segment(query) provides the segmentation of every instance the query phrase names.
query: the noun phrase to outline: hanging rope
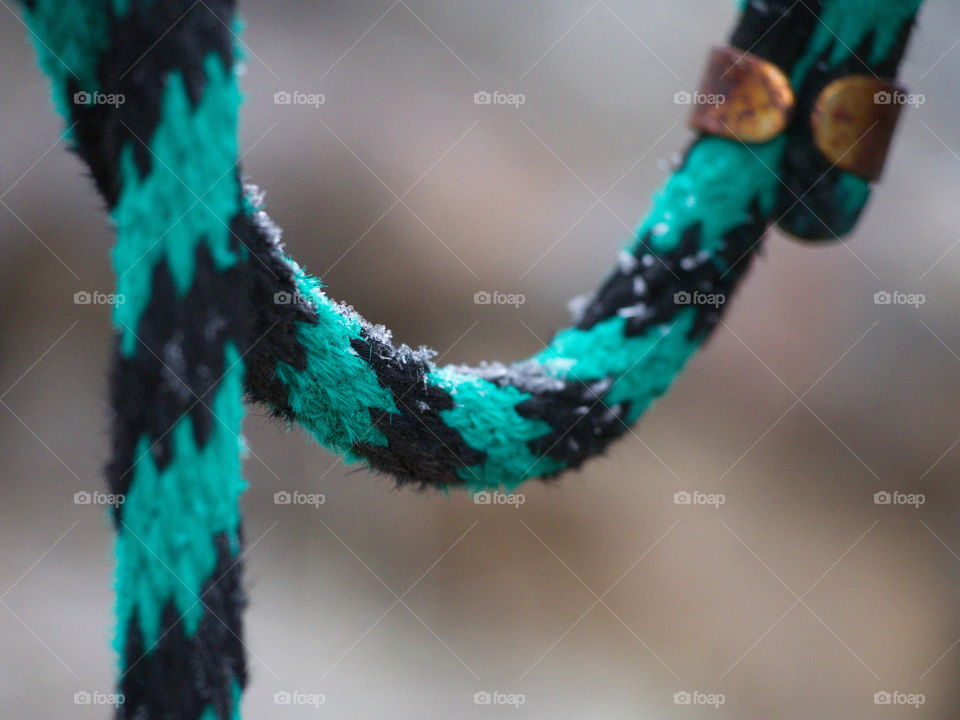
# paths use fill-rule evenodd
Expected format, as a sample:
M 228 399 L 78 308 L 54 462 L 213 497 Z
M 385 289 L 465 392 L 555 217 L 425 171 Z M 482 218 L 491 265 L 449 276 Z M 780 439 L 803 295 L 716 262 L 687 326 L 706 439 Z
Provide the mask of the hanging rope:
M 894 77 L 920 0 L 747 1 L 730 44 L 780 68 L 795 94 L 794 123 L 762 144 L 704 135 L 693 142 L 609 276 L 543 351 L 522 363 L 435 367 L 431 352 L 394 345 L 389 332 L 322 294 L 321 285 L 287 257 L 254 189 L 243 186 L 237 165 L 237 87 L 234 4 L 225 0 L 23 0 L 24 12 L 58 109 L 67 121 L 71 146 L 86 163 L 116 225 L 113 265 L 126 302 L 115 308 L 117 346 L 113 377 L 114 449 L 108 476 L 111 490 L 127 497 L 116 511 L 119 686 L 126 698 L 117 715 L 142 720 L 237 718 L 246 675 L 242 639 L 240 435 L 243 393 L 312 433 L 321 444 L 399 480 L 423 485 L 512 489 L 528 478 L 556 475 L 601 452 L 651 405 L 715 326 L 725 304 L 689 304 L 683 300 L 698 295 L 730 297 L 773 221 L 808 238 L 836 237 L 851 228 L 869 196 L 867 181 L 823 157 L 808 119 L 825 86 L 852 73 Z M 125 98 L 121 105 L 94 101 L 111 94 Z

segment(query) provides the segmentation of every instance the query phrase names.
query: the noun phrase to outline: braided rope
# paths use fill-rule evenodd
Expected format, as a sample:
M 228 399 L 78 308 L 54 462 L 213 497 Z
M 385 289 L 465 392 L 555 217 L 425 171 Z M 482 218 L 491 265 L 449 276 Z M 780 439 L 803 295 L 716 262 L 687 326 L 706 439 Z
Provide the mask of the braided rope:
M 513 488 L 528 478 L 554 475 L 599 453 L 633 423 L 667 387 L 719 320 L 722 308 L 677 304 L 676 294 L 731 296 L 770 223 L 779 220 L 793 229 L 834 237 L 851 228 L 869 196 L 867 182 L 829 165 L 811 143 L 808 123 L 797 122 L 790 133 L 755 147 L 708 136 L 693 143 L 681 165 L 654 199 L 653 206 L 606 281 L 581 308 L 573 326 L 558 333 L 546 349 L 527 360 L 509 365 L 494 363 L 474 368 L 433 366 L 430 353 L 392 345 L 389 333 L 326 297 L 317 282 L 281 253 L 279 235 L 262 211 L 255 214 L 259 232 L 271 240 L 273 251 L 260 266 L 292 274 L 292 283 L 263 282 L 294 304 L 260 316 L 265 339 L 253 351 L 247 382 L 251 395 L 312 432 L 320 443 L 404 481 L 442 486 L 465 485 L 470 489 Z M 797 116 L 807 117 L 820 90 L 832 80 L 855 71 L 894 76 L 920 1 L 835 0 L 823 3 L 769 2 L 747 4 L 731 43 L 778 64 L 790 77 L 798 95 Z M 268 303 L 266 293 L 254 301 Z
M 662 190 L 613 272 L 546 349 L 524 362 L 466 367 L 435 367 L 429 351 L 393 346 L 389 333 L 323 295 L 320 284 L 283 253 L 277 230 L 238 177 L 236 127 L 239 102 L 232 33 L 237 21 L 230 0 L 96 0 L 22 0 L 41 65 L 50 78 L 57 107 L 71 125 L 70 143 L 89 167 L 117 228 L 113 262 L 125 303 L 114 310 L 118 339 L 113 386 L 114 458 L 108 471 L 110 487 L 128 498 L 117 510 L 117 646 L 124 702 L 118 716 L 141 719 L 237 719 L 246 673 L 241 637 L 240 518 L 242 392 L 310 431 L 324 445 L 404 481 L 433 485 L 511 489 L 527 478 L 555 475 L 602 451 L 651 405 L 720 319 L 720 307 L 679 304 L 676 293 L 731 294 L 772 221 L 834 237 L 850 228 L 868 198 L 866 183 L 831 167 L 813 150 L 803 123 L 766 144 L 749 146 L 713 137 L 698 138 Z M 826 82 L 852 71 L 894 76 L 920 0 L 767 1 L 746 3 L 731 42 L 779 65 L 792 79 L 802 117 Z M 124 95 L 120 107 L 76 102 L 77 92 Z

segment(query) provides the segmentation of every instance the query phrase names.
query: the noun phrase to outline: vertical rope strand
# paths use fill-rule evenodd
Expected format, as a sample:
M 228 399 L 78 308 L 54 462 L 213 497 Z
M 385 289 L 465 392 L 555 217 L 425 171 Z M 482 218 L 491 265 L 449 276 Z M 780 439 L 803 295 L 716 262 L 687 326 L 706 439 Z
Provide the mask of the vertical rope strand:
M 116 715 L 138 720 L 227 720 L 239 717 L 239 700 L 247 677 L 242 639 L 241 528 L 240 510 L 244 361 L 252 326 L 246 305 L 248 254 L 233 227 L 245 217 L 236 163 L 238 93 L 232 41 L 233 3 L 224 1 L 36 0 L 26 5 L 26 17 L 36 37 L 41 64 L 51 77 L 56 104 L 73 124 L 71 139 L 109 205 L 117 236 L 113 257 L 118 293 L 126 299 L 114 312 L 117 340 L 112 387 L 114 455 L 107 474 L 112 491 L 126 496 L 115 515 L 117 538 L 117 626 L 115 646 L 119 656 L 119 690 L 126 699 Z

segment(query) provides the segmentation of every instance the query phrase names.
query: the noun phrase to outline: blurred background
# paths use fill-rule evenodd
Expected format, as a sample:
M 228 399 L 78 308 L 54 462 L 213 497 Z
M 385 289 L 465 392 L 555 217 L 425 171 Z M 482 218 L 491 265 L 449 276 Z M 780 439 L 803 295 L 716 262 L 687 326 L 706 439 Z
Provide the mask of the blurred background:
M 887 171 L 858 230 L 843 244 L 803 245 L 773 231 L 720 328 L 670 392 L 609 454 L 551 485 L 529 483 L 513 505 L 476 505 L 467 496 L 395 490 L 385 478 L 345 465 L 295 431 L 285 432 L 254 407 L 246 420 L 248 643 L 251 680 L 244 707 L 248 718 L 799 718 L 957 717 L 960 662 L 958 475 L 960 468 L 960 135 L 956 78 L 960 68 L 960 6 L 932 0 L 922 13 L 901 78 L 925 102 L 906 111 Z M 293 256 L 327 283 L 330 294 L 391 328 L 399 341 L 438 348 L 445 363 L 519 359 L 538 350 L 567 319 L 566 300 L 597 285 L 690 135 L 674 94 L 695 89 L 708 46 L 724 40 L 735 17 L 733 2 L 385 0 L 375 2 L 248 0 L 242 134 L 245 170 L 261 186 Z M 109 707 L 75 704 L 75 694 L 112 689 L 112 534 L 104 506 L 81 501 L 100 489 L 108 451 L 107 371 L 111 349 L 109 306 L 74 304 L 75 292 L 112 292 L 110 224 L 79 162 L 57 142 L 62 130 L 15 8 L 0 9 L 0 133 L 0 303 L 0 715 L 18 720 L 110 717 Z M 473 304 L 479 291 L 524 294 L 520 307 Z M 674 504 L 675 492 L 722 493 L 722 506 Z M 876 292 L 921 293 L 922 305 L 877 305 Z M 276 505 L 277 492 L 322 494 L 322 505 Z M 916 706 L 874 704 L 877 692 L 913 694 Z M 477 92 L 523 95 L 511 104 L 474 104 Z M 913 504 L 876 504 L 876 492 L 918 494 Z M 308 100 L 275 105 L 284 91 Z

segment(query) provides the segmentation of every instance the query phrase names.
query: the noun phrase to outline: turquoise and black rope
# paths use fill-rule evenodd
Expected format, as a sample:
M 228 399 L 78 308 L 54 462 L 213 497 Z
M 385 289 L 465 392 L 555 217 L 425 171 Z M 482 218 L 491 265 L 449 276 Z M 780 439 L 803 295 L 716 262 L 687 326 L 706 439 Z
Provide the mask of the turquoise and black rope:
M 677 293 L 732 294 L 772 222 L 809 239 L 836 237 L 851 229 L 868 198 L 868 183 L 827 163 L 812 144 L 806 117 L 824 85 L 852 71 L 894 77 L 921 0 L 747 1 L 730 43 L 780 66 L 797 93 L 797 120 L 784 135 L 754 146 L 712 136 L 695 139 L 604 283 L 542 352 L 520 363 L 437 368 L 429 351 L 393 345 L 389 332 L 323 295 L 320 283 L 284 254 L 277 230 L 258 205 L 257 190 L 242 185 L 238 165 L 235 3 L 224 0 L 22 0 L 40 63 L 50 78 L 57 107 L 68 122 L 71 146 L 88 165 L 118 232 L 113 261 L 124 303 L 116 308 L 117 347 L 113 378 L 114 448 L 108 478 L 112 490 L 127 496 L 116 512 L 119 686 L 126 699 L 117 716 L 139 720 L 236 719 L 246 676 L 242 638 L 241 426 L 244 394 L 311 432 L 321 444 L 404 482 L 443 487 L 512 489 L 528 478 L 553 476 L 603 451 L 658 398 L 720 319 L 718 307 L 678 303 Z M 122 95 L 125 102 L 116 106 L 83 101 L 93 93 Z
M 41 65 L 52 78 L 55 102 L 68 117 L 72 146 L 88 165 L 116 225 L 117 242 L 112 256 L 120 290 L 128 301 L 116 307 L 117 347 L 113 373 L 114 445 L 108 478 L 112 491 L 127 496 L 115 515 L 117 535 L 117 630 L 115 644 L 120 660 L 119 688 L 125 697 L 120 718 L 236 718 L 246 674 L 242 637 L 241 533 L 240 512 L 244 355 L 252 342 L 252 319 L 245 298 L 251 283 L 250 256 L 236 230 L 248 221 L 237 171 L 236 118 L 240 97 L 236 84 L 233 39 L 224 23 L 234 23 L 232 3 L 211 2 L 193 7 L 181 2 L 38 2 L 27 4 L 26 17 L 35 37 Z M 95 93 L 122 95 L 125 102 L 117 107 L 83 101 Z

